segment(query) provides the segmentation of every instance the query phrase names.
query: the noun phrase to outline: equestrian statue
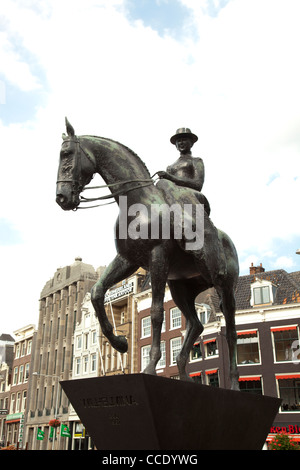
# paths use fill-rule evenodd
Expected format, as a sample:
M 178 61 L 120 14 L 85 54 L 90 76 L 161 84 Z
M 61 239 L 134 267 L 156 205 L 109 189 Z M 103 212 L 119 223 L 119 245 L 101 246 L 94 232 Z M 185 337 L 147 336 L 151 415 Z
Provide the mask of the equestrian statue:
M 63 134 L 56 189 L 56 201 L 63 210 L 75 210 L 82 204 L 101 199 L 112 199 L 120 206 L 115 228 L 116 255 L 92 289 L 91 300 L 103 333 L 114 348 L 121 353 L 128 351 L 127 337 L 115 334 L 104 307 L 105 294 L 112 286 L 133 274 L 141 267 L 150 272 L 152 293 L 151 318 L 153 333 L 149 362 L 143 373 L 156 375 L 156 366 L 161 356 L 160 342 L 164 308 L 163 304 L 166 284 L 168 283 L 173 300 L 186 318 L 186 331 L 182 347 L 176 359 L 181 380 L 191 380 L 186 371 L 186 366 L 190 351 L 203 329 L 195 308 L 195 299 L 202 292 L 214 286 L 220 298 L 220 306 L 226 322 L 226 334 L 229 356 L 231 389 L 239 391 L 238 374 L 236 360 L 235 291 L 239 273 L 239 267 L 236 249 L 228 235 L 215 227 L 210 218 L 210 205 L 201 191 L 204 179 L 204 165 L 201 158 L 193 158 L 191 148 L 198 138 L 187 128 L 179 128 L 171 140 L 180 153 L 178 160 L 165 171 L 157 171 L 157 182 L 137 154 L 124 145 L 108 138 L 87 135 L 77 136 L 71 124 L 66 118 L 67 135 Z M 97 198 L 86 198 L 81 195 L 96 173 L 100 174 L 110 191 L 108 195 Z

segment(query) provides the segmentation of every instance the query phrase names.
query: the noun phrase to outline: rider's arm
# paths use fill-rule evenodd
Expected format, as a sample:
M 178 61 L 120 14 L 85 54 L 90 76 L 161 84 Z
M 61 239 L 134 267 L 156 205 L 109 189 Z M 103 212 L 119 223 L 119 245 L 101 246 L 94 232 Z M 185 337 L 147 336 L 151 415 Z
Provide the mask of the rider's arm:
M 198 191 L 201 191 L 203 185 L 204 179 L 204 166 L 203 162 L 201 158 L 194 158 L 192 166 L 191 171 L 186 171 L 184 176 L 180 170 L 180 176 L 177 176 L 176 172 L 174 173 L 166 172 L 162 171 L 158 172 L 158 176 L 169 180 L 180 186 L 185 186 Z

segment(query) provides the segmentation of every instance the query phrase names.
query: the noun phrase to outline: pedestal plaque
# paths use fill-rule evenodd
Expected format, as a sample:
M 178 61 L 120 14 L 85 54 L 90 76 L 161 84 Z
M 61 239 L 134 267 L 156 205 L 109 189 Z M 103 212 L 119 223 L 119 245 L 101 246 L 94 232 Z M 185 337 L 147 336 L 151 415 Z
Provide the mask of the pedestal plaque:
M 258 450 L 262 448 L 279 408 L 281 400 L 277 398 L 252 394 L 143 374 L 131 374 L 64 381 L 60 382 L 62 387 L 98 450 Z

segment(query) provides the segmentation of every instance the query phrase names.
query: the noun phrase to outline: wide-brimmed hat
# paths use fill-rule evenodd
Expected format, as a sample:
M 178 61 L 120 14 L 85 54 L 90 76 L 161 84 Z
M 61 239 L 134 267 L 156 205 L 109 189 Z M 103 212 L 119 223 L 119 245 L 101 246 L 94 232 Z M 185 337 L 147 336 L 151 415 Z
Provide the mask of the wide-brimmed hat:
M 170 140 L 172 144 L 176 144 L 176 141 L 179 136 L 185 136 L 190 138 L 193 142 L 194 144 L 198 139 L 198 137 L 194 134 L 193 134 L 189 128 L 179 128 L 178 130 L 177 128 L 176 134 L 172 136 Z

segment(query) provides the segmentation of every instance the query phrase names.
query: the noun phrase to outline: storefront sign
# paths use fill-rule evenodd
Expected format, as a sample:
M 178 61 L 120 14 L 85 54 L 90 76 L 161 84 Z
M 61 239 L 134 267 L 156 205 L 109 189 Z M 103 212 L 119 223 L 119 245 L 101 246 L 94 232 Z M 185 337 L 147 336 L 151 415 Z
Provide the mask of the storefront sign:
M 293 424 L 294 425 L 289 425 L 282 427 L 278 426 L 278 427 L 273 426 L 270 430 L 270 433 L 281 433 L 296 434 L 300 433 L 300 426 Z
M 131 281 L 129 282 L 124 284 L 116 288 L 112 289 L 110 289 L 108 293 L 105 296 L 104 304 L 115 300 L 134 292 L 134 283 L 135 282 Z
M 15 414 L 10 414 L 6 416 L 6 422 L 11 421 L 16 421 L 20 420 L 23 416 L 23 413 L 13 413 Z
M 24 415 L 23 413 L 20 419 L 19 432 L 18 441 L 21 446 L 23 442 L 24 423 Z

